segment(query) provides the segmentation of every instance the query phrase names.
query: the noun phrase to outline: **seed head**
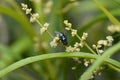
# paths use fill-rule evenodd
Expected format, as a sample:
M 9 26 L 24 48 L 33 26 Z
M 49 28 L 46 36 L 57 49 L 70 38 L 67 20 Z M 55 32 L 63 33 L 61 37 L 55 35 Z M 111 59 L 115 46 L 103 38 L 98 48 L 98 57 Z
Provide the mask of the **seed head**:
M 30 18 L 30 22 L 34 22 L 39 18 L 39 14 L 37 13 L 36 13 L 32 14 L 32 16 Z
M 22 3 L 21 2 L 22 10 L 26 10 L 28 8 L 27 4 Z
M 87 36 L 88 38 L 88 33 L 86 33 L 84 32 L 82 36 L 82 40 L 86 40 Z
M 51 47 L 55 47 L 54 48 L 58 45 L 59 37 L 55 37 L 53 40 L 53 41 L 50 42 Z
M 42 34 L 46 31 L 47 31 L 49 24 L 50 23 L 45 23 L 41 29 L 40 30 L 40 34 Z
M 71 31 L 72 36 L 75 36 L 77 34 L 77 30 L 73 29 L 72 28 L 72 33 Z
M 30 14 L 32 10 L 31 7 L 30 9 L 26 9 L 26 14 Z
M 109 31 L 113 33 L 118 32 L 120 32 L 120 26 L 118 25 L 110 25 L 109 27 L 108 25 L 108 29 L 107 27 L 108 31 Z

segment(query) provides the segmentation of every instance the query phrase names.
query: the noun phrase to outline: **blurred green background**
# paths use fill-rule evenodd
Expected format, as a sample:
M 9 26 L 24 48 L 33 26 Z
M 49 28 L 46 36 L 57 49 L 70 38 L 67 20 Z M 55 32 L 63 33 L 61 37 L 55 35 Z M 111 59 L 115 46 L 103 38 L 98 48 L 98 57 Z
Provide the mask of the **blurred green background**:
M 96 5 L 92 0 L 30 0 L 0 0 L 0 69 L 2 69 L 11 64 L 22 59 L 32 56 L 49 53 L 54 52 L 63 52 L 66 50 L 60 45 L 56 48 L 51 48 L 49 44 L 51 40 L 50 36 L 46 33 L 42 35 L 39 34 L 40 26 L 36 23 L 30 23 L 29 20 L 30 15 L 26 15 L 24 11 L 22 11 L 21 7 L 21 3 L 25 3 L 30 7 L 33 9 L 32 13 L 39 13 L 40 15 L 39 21 L 43 24 L 46 22 L 50 23 L 49 29 L 51 33 L 55 36 L 55 31 L 64 32 L 67 36 L 69 45 L 73 45 L 76 41 L 80 41 L 74 37 L 74 38 L 71 37 L 70 32 L 68 32 L 63 28 L 65 27 L 63 23 L 63 21 L 67 19 L 68 21 L 72 23 L 73 27 L 74 28 L 78 30 L 78 34 L 82 36 L 82 32 L 88 32 L 89 34 L 87 41 L 89 45 L 96 44 L 97 41 L 101 39 L 105 39 L 106 35 L 111 35 L 115 38 L 115 42 L 113 43 L 117 43 L 120 39 L 120 36 L 116 36 L 107 31 L 107 27 L 112 24 L 109 20 L 104 14 Z M 79 76 L 86 70 L 86 68 L 83 64 L 83 60 L 81 59 L 82 64 L 79 64 L 73 60 L 69 58 L 63 58 L 59 59 L 54 59 L 36 62 L 25 66 L 12 72 L 0 79 L 1 80 L 78 80 Z M 120 0 L 96 0 L 105 7 L 114 16 L 119 20 L 120 18 Z M 106 66 L 99 77 L 97 74 L 93 80 L 120 80 L 120 73 L 110 69 Z M 120 61 L 120 51 L 113 56 L 111 57 L 113 58 L 119 61 Z M 50 7 L 48 11 L 46 11 L 46 4 L 51 1 L 52 2 Z M 89 52 L 86 48 L 84 48 L 80 50 L 82 51 Z M 76 66 L 75 70 L 70 69 L 74 66 Z

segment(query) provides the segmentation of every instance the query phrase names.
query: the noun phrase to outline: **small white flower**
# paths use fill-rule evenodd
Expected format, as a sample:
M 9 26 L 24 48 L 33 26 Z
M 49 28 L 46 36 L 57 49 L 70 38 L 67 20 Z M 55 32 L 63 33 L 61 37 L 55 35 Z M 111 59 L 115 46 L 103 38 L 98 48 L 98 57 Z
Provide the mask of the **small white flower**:
M 77 41 L 74 45 L 74 47 L 68 46 L 70 47 L 66 47 L 66 52 L 79 52 L 80 50 L 81 49 L 77 47 L 79 47 L 79 43 Z
M 84 59 L 84 64 L 87 68 L 90 62 L 88 59 Z
M 70 28 L 69 27 L 65 27 L 66 30 L 70 30 Z
M 113 33 L 115 32 L 115 29 L 113 25 L 112 25 L 107 28 L 108 30 L 109 31 Z
M 105 38 L 109 41 L 113 41 L 114 40 L 112 36 L 108 36 Z
M 75 36 L 77 34 L 77 30 L 73 29 L 72 28 L 72 33 L 71 31 L 72 36 Z
M 104 46 L 107 46 L 108 42 L 107 44 L 107 40 L 104 40 L 103 43 Z
M 67 30 L 71 30 L 72 24 L 67 21 L 69 20 L 64 20 L 64 24 L 66 25 L 65 29 Z
M 50 23 L 45 23 L 41 29 L 40 30 L 40 34 L 42 34 L 46 31 L 47 31 L 49 24 Z
M 98 45 L 102 45 L 106 46 L 107 44 L 107 40 L 100 40 L 96 43 L 98 43 Z
M 30 18 L 30 22 L 34 22 L 39 18 L 39 14 L 38 13 L 34 13 Z
M 84 32 L 82 36 L 82 40 L 86 40 L 87 36 L 88 38 L 88 33 L 86 33 Z
M 53 41 L 50 42 L 51 47 L 55 48 L 57 45 L 58 44 Z
M 84 64 L 87 68 L 88 64 L 86 61 Z
M 66 52 L 73 52 L 74 51 L 74 47 L 68 46 L 70 47 L 66 47 Z
M 98 53 L 103 53 L 105 51 L 101 50 L 97 50 L 100 52 Z
M 59 41 L 59 37 L 55 37 L 53 40 L 54 42 L 58 42 Z
M 74 66 L 73 65 L 72 70 L 75 70 L 77 68 Z
M 91 46 L 95 49 L 96 49 L 96 45 L 94 44 Z
M 30 9 L 26 9 L 26 14 L 30 14 L 32 10 L 31 7 Z
M 57 37 L 56 37 L 53 39 L 54 40 L 50 42 L 51 47 L 55 47 L 54 48 L 58 45 L 59 38 Z
M 55 48 L 57 45 L 54 41 L 51 41 L 50 44 L 50 46 Z
M 84 45 L 83 42 L 79 43 L 80 48 L 81 47 L 85 46 Z
M 84 32 L 83 35 L 83 36 L 87 37 L 88 35 L 89 34 Z
M 30 22 L 35 22 L 36 20 L 36 18 L 32 17 L 30 17 Z
M 47 27 L 49 26 L 49 23 L 46 23 L 42 26 Z
M 103 46 L 101 44 L 97 44 L 97 48 L 101 48 Z
M 31 15 L 37 19 L 39 18 L 39 14 L 37 13 L 33 13 L 35 14 Z
M 27 4 L 22 3 L 21 2 L 22 10 L 26 10 L 28 8 Z
M 89 64 L 89 61 L 85 61 L 84 64 L 87 68 Z
M 77 41 L 74 45 L 74 47 L 79 47 L 79 43 Z
M 31 7 L 30 9 L 26 9 L 26 14 L 30 14 L 32 10 Z
M 75 51 L 78 52 L 80 51 L 80 48 L 75 48 Z
M 66 25 L 70 28 L 73 26 L 71 25 L 73 24 L 69 23 Z
M 108 42 L 107 46 L 112 46 L 112 42 L 115 40 L 111 37 L 113 36 L 107 36 L 106 38 Z
M 103 44 L 103 41 L 105 40 L 100 40 L 96 43 L 99 44 L 101 44 L 99 45 Z
M 42 27 L 40 30 L 40 34 L 43 34 L 47 29 L 47 27 Z
M 107 27 L 108 31 L 109 31 L 113 33 L 118 32 L 120 32 L 120 26 L 118 25 L 110 25 L 109 27 L 108 25 L 108 29 Z
M 68 20 L 64 20 L 64 24 L 67 25 L 68 24 Z

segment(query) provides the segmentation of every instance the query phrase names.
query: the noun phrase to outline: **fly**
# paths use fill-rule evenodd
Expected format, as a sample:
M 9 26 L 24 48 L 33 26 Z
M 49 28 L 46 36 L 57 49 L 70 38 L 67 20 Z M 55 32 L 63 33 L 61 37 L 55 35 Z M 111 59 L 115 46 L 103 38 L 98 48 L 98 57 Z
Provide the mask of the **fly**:
M 64 44 L 62 45 L 67 45 L 68 44 L 66 35 L 64 33 L 60 32 L 56 32 L 57 37 L 59 37 L 60 41 Z

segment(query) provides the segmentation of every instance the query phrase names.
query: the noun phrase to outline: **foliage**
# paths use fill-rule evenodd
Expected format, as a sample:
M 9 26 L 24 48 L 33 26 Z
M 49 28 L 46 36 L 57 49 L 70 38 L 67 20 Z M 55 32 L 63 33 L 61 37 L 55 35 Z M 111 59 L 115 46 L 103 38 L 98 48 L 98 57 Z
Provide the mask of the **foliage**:
M 120 9 L 119 11 L 120 4 L 119 6 L 120 0 L 109 0 L 109 2 L 106 0 L 100 0 L 102 1 L 96 0 L 37 0 L 25 1 L 9 0 L 0 1 L 0 14 L 1 18 L 6 24 L 4 26 L 4 23 L 0 24 L 1 28 L 0 29 L 1 32 L 6 26 L 8 30 L 8 33 L 2 35 L 5 36 L 9 35 L 8 43 L 5 44 L 1 41 L 0 44 L 0 80 L 20 80 L 18 79 L 25 80 L 41 80 L 39 79 L 46 80 L 87 80 L 94 77 L 95 80 L 99 80 L 100 76 L 105 80 L 115 80 L 119 79 L 116 74 L 120 75 L 120 64 L 119 60 L 120 54 L 119 56 L 120 50 L 120 33 L 119 29 L 120 25 L 119 19 L 120 13 L 119 15 Z M 114 42 L 112 46 L 105 46 L 103 43 L 102 46 L 98 48 L 97 47 L 93 48 L 90 46 L 96 43 L 98 45 L 100 40 L 107 41 L 103 39 L 105 39 L 106 35 L 112 35 L 114 39 Z M 106 26 L 112 24 L 118 32 L 114 33 L 108 31 Z M 21 6 L 20 7 L 21 3 L 27 3 L 27 7 L 23 12 L 22 10 L 26 5 Z M 64 38 L 68 37 L 65 39 L 68 43 L 64 43 Z M 99 50 L 103 50 L 102 54 L 100 54 Z M 31 10 L 30 12 L 26 12 L 27 10 Z M 94 60 L 94 62 L 90 62 L 90 60 Z M 0 40 L 1 40 L 1 33 L 0 32 Z M 113 6 L 109 4 L 114 3 Z M 55 40 L 57 36 L 59 39 Z M 34 13 L 39 13 L 39 17 L 37 14 Z M 98 76 L 99 73 L 103 74 Z M 107 73 L 108 76 L 104 77 Z M 62 31 L 64 33 L 58 33 Z M 103 69 L 99 69 L 101 66 Z M 97 72 L 97 69 L 101 70 Z M 109 43 L 109 40 L 106 42 Z M 97 73 L 93 73 L 96 71 Z M 112 73 L 108 72 L 111 71 Z M 112 75 L 112 79 L 111 76 L 109 76 Z

